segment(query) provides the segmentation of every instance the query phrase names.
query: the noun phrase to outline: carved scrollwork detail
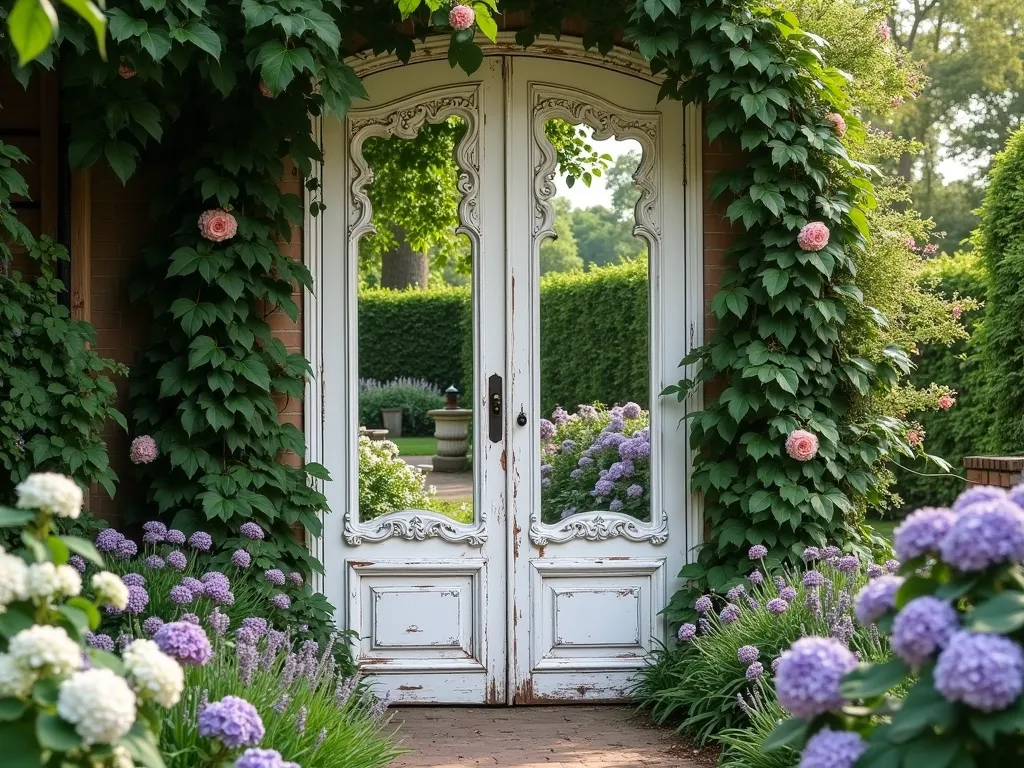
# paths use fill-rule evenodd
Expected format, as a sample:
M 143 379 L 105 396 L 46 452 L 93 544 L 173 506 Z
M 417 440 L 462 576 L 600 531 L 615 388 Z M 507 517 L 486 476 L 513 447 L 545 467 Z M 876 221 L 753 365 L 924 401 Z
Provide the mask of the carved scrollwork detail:
M 645 522 L 625 514 L 606 512 L 589 512 L 570 516 L 557 525 L 546 525 L 541 522 L 538 512 L 531 516 L 530 539 L 535 545 L 544 546 L 550 543 L 562 543 L 575 539 L 598 541 L 616 537 L 621 537 L 636 542 L 649 542 L 656 545 L 664 544 L 668 538 L 668 512 L 663 512 L 659 522 Z
M 456 523 L 449 518 L 430 511 L 409 511 L 389 514 L 366 522 L 355 520 L 352 512 L 346 513 L 344 535 L 347 543 L 354 546 L 369 542 L 379 542 L 391 538 L 402 538 L 408 540 L 422 541 L 431 538 L 439 538 L 452 543 L 465 543 L 471 546 L 480 546 L 487 540 L 486 525 L 486 515 L 481 512 L 478 521 L 473 524 Z

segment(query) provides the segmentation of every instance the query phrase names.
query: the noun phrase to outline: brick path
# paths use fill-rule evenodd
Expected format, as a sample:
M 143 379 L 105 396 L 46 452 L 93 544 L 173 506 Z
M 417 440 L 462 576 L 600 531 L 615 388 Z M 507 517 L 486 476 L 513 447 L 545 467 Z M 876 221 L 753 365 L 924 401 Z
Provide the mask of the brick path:
M 693 748 L 682 744 L 669 730 L 652 726 L 646 718 L 628 707 L 608 706 L 575 706 L 570 707 L 464 708 L 395 708 L 392 724 L 399 727 L 398 739 L 403 747 L 413 751 L 397 760 L 392 768 L 460 768 L 464 766 L 489 766 L 496 768 L 694 768 L 715 764 L 713 755 L 695 753 Z

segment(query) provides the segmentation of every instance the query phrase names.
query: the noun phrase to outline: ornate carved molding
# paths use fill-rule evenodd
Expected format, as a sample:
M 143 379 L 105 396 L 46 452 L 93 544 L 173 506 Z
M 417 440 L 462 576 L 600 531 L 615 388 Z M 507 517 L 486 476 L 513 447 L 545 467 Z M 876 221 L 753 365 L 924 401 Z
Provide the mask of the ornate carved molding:
M 659 521 L 645 522 L 625 514 L 606 512 L 590 512 L 572 515 L 557 525 L 546 525 L 540 522 L 539 513 L 535 513 L 531 516 L 530 539 L 535 545 L 542 546 L 552 543 L 562 543 L 575 539 L 585 539 L 591 541 L 598 541 L 616 537 L 621 537 L 636 542 L 649 542 L 656 545 L 664 544 L 668 538 L 668 513 L 663 512 Z
M 391 538 L 421 541 L 431 538 L 440 538 L 448 542 L 457 543 L 463 542 L 472 546 L 481 546 L 487 539 L 485 510 L 479 510 L 477 522 L 473 524 L 457 523 L 439 514 L 427 511 L 415 511 L 411 510 L 389 514 L 366 522 L 353 519 L 353 511 L 346 512 L 344 533 L 346 542 L 350 545 L 359 545 L 365 542 L 378 542 Z

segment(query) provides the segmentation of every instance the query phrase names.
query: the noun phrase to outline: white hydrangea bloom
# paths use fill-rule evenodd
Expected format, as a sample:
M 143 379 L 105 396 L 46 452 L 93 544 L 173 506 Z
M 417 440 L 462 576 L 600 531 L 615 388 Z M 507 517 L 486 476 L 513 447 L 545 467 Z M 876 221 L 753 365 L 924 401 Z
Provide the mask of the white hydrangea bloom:
M 59 592 L 60 583 L 55 565 L 51 562 L 33 563 L 29 566 L 26 580 L 28 597 L 39 602 L 46 601 Z
M 128 749 L 121 745 L 113 747 L 113 752 L 109 764 L 110 768 L 135 768 L 136 764 Z
M 74 597 L 80 595 L 82 587 L 82 582 L 80 574 L 70 565 L 64 564 L 57 567 L 57 575 L 59 587 L 59 594 L 64 597 Z
M 93 576 L 90 583 L 96 594 L 98 601 L 111 605 L 119 610 L 124 610 L 128 603 L 129 595 L 128 587 L 123 582 L 120 577 L 110 571 L 103 571 Z
M 125 680 L 107 668 L 95 668 L 77 673 L 61 684 L 58 695 L 57 712 L 66 721 L 73 724 L 86 745 L 99 744 L 111 744 L 126 734 L 132 726 L 136 717 L 136 696 Z
M 129 679 L 134 683 L 135 689 L 141 698 L 153 700 L 165 708 L 173 707 L 180 699 L 184 686 L 184 675 L 181 667 L 176 660 L 162 652 L 154 641 L 146 639 L 138 639 L 131 643 L 123 654 L 123 659 Z
M 5 552 L 0 547 L 0 614 L 5 611 L 7 605 L 14 602 L 27 599 L 27 574 L 28 568 L 25 562 L 20 558 Z
M 34 671 L 42 671 L 58 675 L 64 675 L 81 668 L 82 662 L 82 653 L 79 646 L 62 627 L 43 625 L 35 625 L 16 634 L 10 641 L 8 653 L 23 669 Z
M 0 654 L 0 697 L 12 697 L 23 698 L 29 694 L 36 679 L 35 674 L 24 668 L 8 653 Z
M 23 509 L 41 509 L 59 517 L 75 519 L 79 517 L 84 502 L 82 490 L 74 480 L 58 473 L 33 473 L 15 487 L 18 498 L 16 506 Z

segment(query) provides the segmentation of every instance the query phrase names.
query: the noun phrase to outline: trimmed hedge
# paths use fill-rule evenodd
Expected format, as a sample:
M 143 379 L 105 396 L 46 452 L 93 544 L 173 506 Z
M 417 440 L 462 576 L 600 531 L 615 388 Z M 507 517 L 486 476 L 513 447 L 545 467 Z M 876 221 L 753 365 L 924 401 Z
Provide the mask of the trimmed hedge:
M 611 405 L 632 400 L 647 409 L 650 403 L 648 344 L 649 305 L 648 270 L 646 259 L 577 273 L 545 275 L 541 281 L 540 345 L 542 410 L 549 414 L 557 404 L 572 410 L 577 404 L 599 402 Z M 468 403 L 472 354 L 472 320 L 469 288 L 447 288 L 406 291 L 367 288 L 359 294 L 359 377 L 385 381 L 404 376 L 424 378 L 443 390 L 453 383 L 464 395 L 461 402 Z

